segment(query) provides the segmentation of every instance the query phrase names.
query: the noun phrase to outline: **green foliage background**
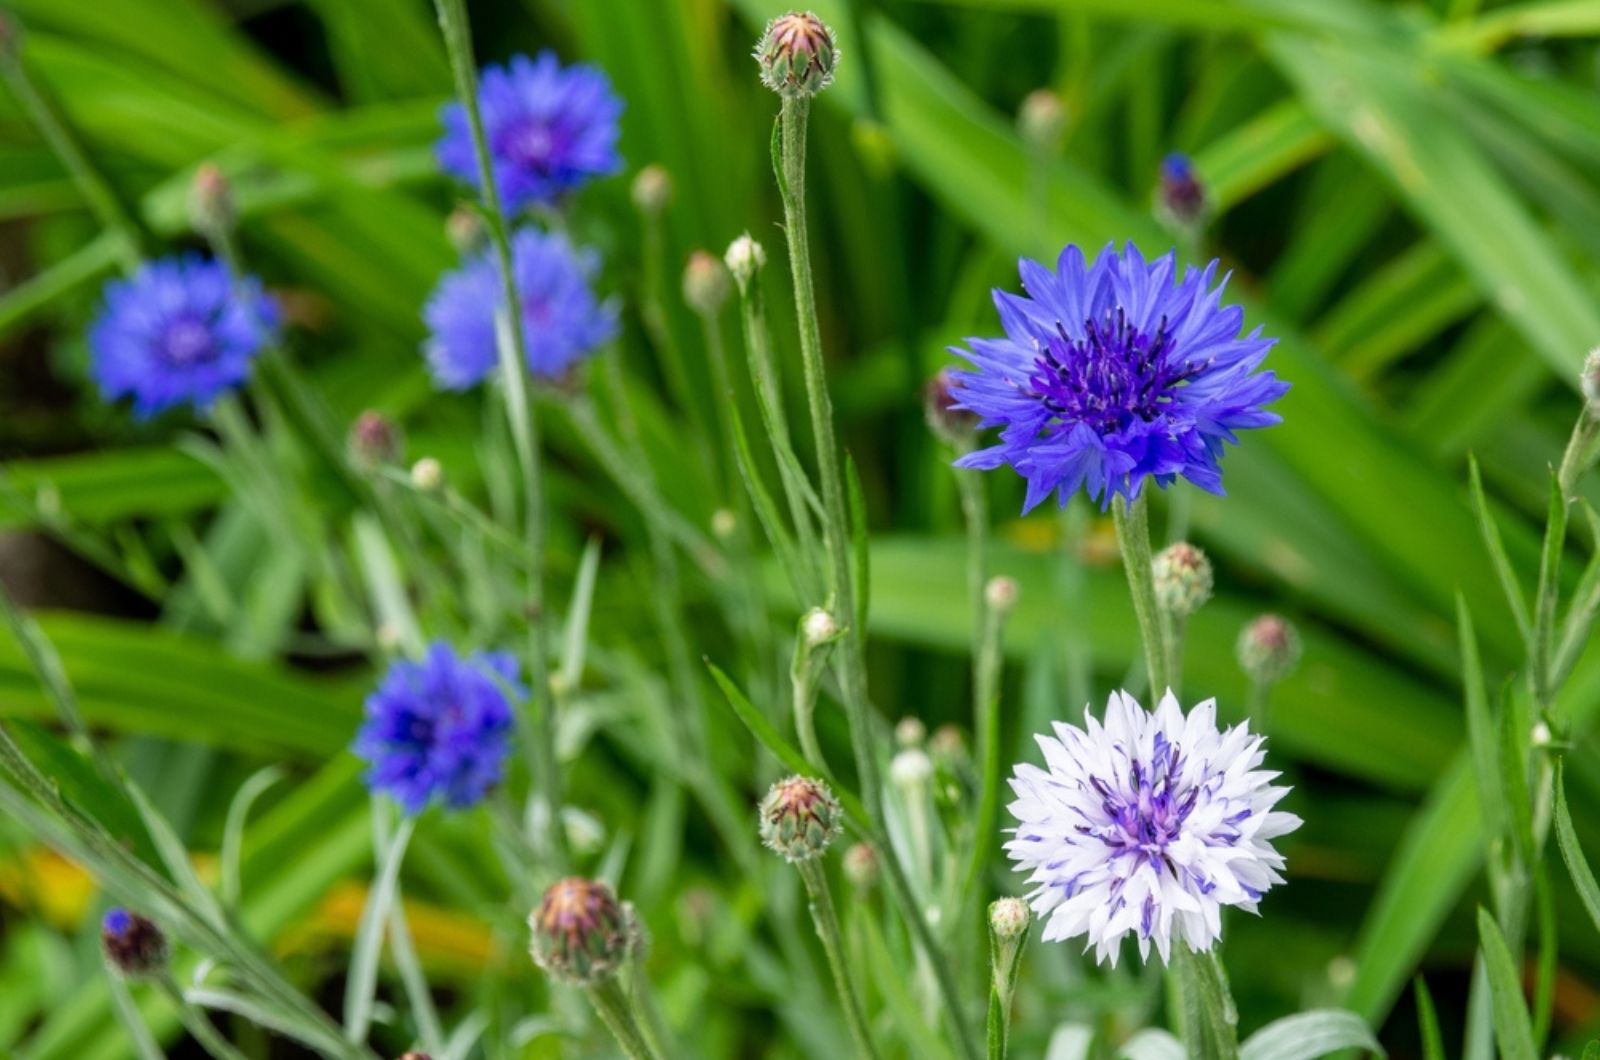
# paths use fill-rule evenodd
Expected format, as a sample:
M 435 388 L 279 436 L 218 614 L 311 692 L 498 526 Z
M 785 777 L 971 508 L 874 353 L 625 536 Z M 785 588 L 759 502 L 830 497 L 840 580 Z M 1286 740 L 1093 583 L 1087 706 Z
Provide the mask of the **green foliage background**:
M 1456 0 L 817 0 L 842 40 L 843 63 L 813 122 L 813 206 L 824 329 L 843 438 L 863 472 L 872 530 L 872 694 L 884 715 L 966 723 L 970 616 L 949 455 L 925 432 L 918 391 L 959 337 L 996 331 L 988 289 L 1014 283 L 1014 258 L 1130 239 L 1152 254 L 1174 243 L 1149 211 L 1157 164 L 1169 149 L 1191 152 L 1218 211 L 1205 248 L 1235 270 L 1229 291 L 1279 342 L 1269 364 L 1293 384 L 1280 427 L 1258 433 L 1226 458 L 1227 498 L 1187 497 L 1194 538 L 1217 558 L 1219 595 L 1191 624 L 1187 688 L 1237 715 L 1245 693 L 1231 645 L 1246 618 L 1269 607 L 1292 615 L 1306 636 L 1305 664 L 1274 695 L 1271 741 L 1307 826 L 1285 842 L 1291 883 L 1228 929 L 1227 959 L 1246 1030 L 1299 1007 L 1342 1004 L 1375 1022 L 1394 1056 L 1418 1052 L 1408 981 L 1426 972 L 1451 1042 L 1462 1017 L 1485 850 L 1465 737 L 1453 603 L 1458 590 L 1474 616 L 1492 689 L 1521 663 L 1521 647 L 1466 504 L 1466 457 L 1476 454 L 1523 584 L 1532 585 L 1547 476 L 1577 409 L 1576 370 L 1600 337 L 1600 3 Z M 292 780 L 264 797 L 245 837 L 246 921 L 310 984 L 335 981 L 345 958 L 329 893 L 371 872 L 367 805 L 346 747 L 372 673 L 316 608 L 317 577 L 185 442 L 185 422 L 135 423 L 86 387 L 84 328 L 118 251 L 10 94 L 0 94 L 2 526 L 48 530 L 125 585 L 114 616 L 48 608 L 41 615 L 88 715 L 197 851 L 216 849 L 231 793 L 258 766 L 283 761 Z M 420 304 L 454 256 L 443 223 L 458 193 L 435 173 L 430 150 L 450 76 L 428 4 L 406 0 L 10 0 L 26 31 L 24 54 L 154 246 L 193 244 L 184 203 L 195 166 L 215 160 L 235 184 L 247 256 L 296 306 L 291 348 L 342 421 L 371 406 L 404 420 L 412 455 L 434 454 L 469 492 L 493 497 L 499 468 L 476 448 L 483 397 L 434 395 L 422 370 Z M 767 868 L 752 876 L 718 841 L 698 805 L 662 779 L 657 723 L 668 702 L 643 524 L 556 401 L 550 403 L 553 597 L 566 601 L 586 538 L 604 542 L 591 639 L 607 670 L 566 733 L 571 792 L 636 859 L 625 879 L 656 935 L 651 967 L 671 1023 L 693 1033 L 707 1055 L 829 1055 L 829 998 L 802 919 L 775 927 L 763 905 L 794 882 Z M 623 147 L 630 169 L 659 162 L 676 185 L 660 254 L 643 244 L 623 176 L 585 192 L 572 224 L 606 259 L 604 284 L 628 305 L 621 363 L 667 501 L 697 528 L 731 500 L 677 441 L 715 429 L 703 336 L 675 295 L 677 269 L 693 248 L 719 249 L 748 227 L 782 263 L 768 148 L 775 98 L 759 86 L 747 50 L 773 5 L 763 0 L 480 0 L 471 6 L 482 61 L 548 46 L 604 67 L 627 102 Z M 1000 537 L 993 564 L 1022 583 L 1002 706 L 1008 761 L 1034 755 L 1029 735 L 1121 682 L 1139 653 L 1124 583 L 1113 563 L 1062 557 L 1062 522 L 1047 513 L 1016 520 L 1021 490 L 998 474 L 989 485 Z M 129 1055 L 94 969 L 93 933 L 29 890 L 32 839 L 0 821 L 0 1054 L 78 1060 Z M 488 975 L 445 946 L 422 954 L 437 984 L 489 1009 L 541 988 L 512 929 L 485 911 L 505 893 L 484 824 L 425 829 L 408 869 L 408 896 L 487 923 Z M 1135 969 L 1088 977 L 1071 949 L 1034 944 L 1022 976 L 1016 1049 L 1037 1056 L 1057 1023 L 1146 1019 L 1156 982 Z M 1600 941 L 1558 871 L 1554 1042 L 1572 1053 L 1599 1026 Z M 1600 657 L 1587 653 L 1562 696 L 1577 735 L 1565 774 L 1581 842 L 1600 850 L 1600 773 L 1589 723 L 1600 704 Z M 639 292 L 666 276 L 669 329 L 691 365 L 687 391 L 667 380 L 636 314 Z M 1070 118 L 1062 149 L 1041 153 L 1020 141 L 1012 118 L 1023 95 L 1044 85 L 1058 91 Z M 751 797 L 750 742 L 707 679 L 702 686 L 721 764 Z M 50 716 L 20 650 L 0 642 L 0 712 L 17 719 Z M 336 483 L 309 477 L 306 533 L 342 542 L 350 515 Z M 730 650 L 705 586 L 693 582 L 695 648 L 722 664 Z M 770 270 L 780 355 L 796 356 L 780 268 Z M 824 741 L 843 750 L 842 718 L 825 710 Z M 795 613 L 772 578 L 776 629 Z M 1018 885 L 996 866 L 996 894 Z

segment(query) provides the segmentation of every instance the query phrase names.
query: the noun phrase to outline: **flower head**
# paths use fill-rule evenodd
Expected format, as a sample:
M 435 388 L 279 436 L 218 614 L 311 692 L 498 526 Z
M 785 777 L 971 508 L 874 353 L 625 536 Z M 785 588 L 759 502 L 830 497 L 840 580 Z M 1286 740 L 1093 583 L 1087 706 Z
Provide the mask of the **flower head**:
M 575 984 L 592 984 L 614 975 L 631 953 L 634 939 L 642 934 L 642 926 L 616 898 L 608 884 L 580 877 L 567 877 L 549 886 L 530 918 L 532 956 L 536 964 L 558 979 Z
M 399 425 L 392 419 L 373 409 L 367 409 L 362 412 L 352 424 L 346 439 L 347 456 L 358 469 L 368 471 L 399 463 L 404 449 L 404 435 Z
M 102 920 L 101 931 L 102 947 L 108 960 L 125 975 L 138 976 L 157 971 L 164 966 L 168 958 L 168 944 L 159 927 L 148 919 L 121 907 L 116 907 L 107 911 Z
M 93 376 L 108 401 L 132 396 L 136 414 L 143 418 L 184 403 L 201 410 L 248 378 L 256 354 L 276 336 L 280 312 L 255 278 L 234 279 L 223 264 L 193 254 L 149 262 L 130 278 L 112 281 L 105 287 L 103 307 L 89 334 Z
M 1022 936 L 1028 929 L 1031 919 L 1029 907 L 1023 900 L 1013 897 L 1004 897 L 989 903 L 988 912 L 990 929 L 1001 940 L 1013 940 Z
M 769 88 L 783 96 L 793 97 L 814 95 L 831 84 L 839 55 L 832 31 L 813 13 L 790 12 L 769 22 L 754 54 L 761 70 L 762 81 Z
M 1189 543 L 1179 541 L 1156 553 L 1152 563 L 1153 586 L 1158 605 L 1165 611 L 1178 618 L 1186 618 L 1200 608 L 1211 596 L 1214 578 L 1211 563 L 1203 551 Z
M 353 751 L 370 764 L 366 779 L 369 788 L 389 794 L 411 815 L 437 800 L 455 809 L 476 805 L 500 779 L 512 731 L 513 715 L 508 693 L 522 698 L 527 692 L 518 685 L 516 661 L 506 653 L 481 653 L 462 659 L 447 643 L 432 644 L 421 661 L 395 661 L 365 704 L 366 719 L 355 740 Z
M 1257 616 L 1242 629 L 1236 645 L 1236 654 L 1241 668 L 1252 681 L 1268 685 L 1274 684 L 1291 674 L 1299 662 L 1302 651 L 1301 639 L 1297 630 L 1288 620 L 1278 615 L 1269 613 Z
M 529 205 L 546 205 L 592 178 L 612 174 L 623 168 L 617 145 L 622 104 L 603 71 L 581 63 L 563 67 L 554 53 L 547 50 L 534 59 L 518 54 L 504 66 L 486 66 L 481 73 L 477 96 L 502 208 L 513 213 Z M 441 111 L 445 132 L 435 147 L 441 169 L 475 187 L 480 187 L 479 168 L 465 110 L 460 103 L 449 103 Z
M 1122 253 L 1109 244 L 1090 266 L 1076 246 L 1065 248 L 1054 271 L 1025 258 L 1019 267 L 1028 296 L 994 293 L 1005 338 L 969 340 L 971 351 L 956 349 L 975 369 L 956 372 L 955 405 L 979 414 L 982 427 L 1002 427 L 998 444 L 960 458 L 957 465 L 988 470 L 1008 463 L 1027 480 L 1026 511 L 1057 491 L 1061 505 L 1081 486 L 1106 506 L 1116 494 L 1134 499 L 1149 478 L 1164 488 L 1180 476 L 1208 491 L 1222 493 L 1219 459 L 1225 442 L 1237 441 L 1234 431 L 1276 424 L 1280 417 L 1262 408 L 1289 389 L 1271 371 L 1255 371 L 1274 342 L 1255 331 L 1241 336 L 1242 308 L 1221 305 L 1222 284 L 1212 285 L 1218 263 L 1177 276 L 1174 253 L 1148 263 L 1130 242 Z
M 774 783 L 759 807 L 759 829 L 763 844 L 792 863 L 820 857 L 840 832 L 843 814 L 839 803 L 825 782 L 796 774 Z
M 575 250 L 564 237 L 529 228 L 516 232 L 512 242 L 514 278 L 521 303 L 529 366 L 536 375 L 552 379 L 617 334 L 617 309 L 612 303 L 598 301 L 589 283 L 598 269 L 598 258 L 591 252 Z M 480 382 L 498 367 L 496 312 L 504 303 L 501 278 L 494 255 L 488 248 L 442 278 L 423 311 L 430 333 L 423 349 L 436 384 L 445 389 L 466 389 Z
M 1019 822 L 1005 848 L 1019 869 L 1029 871 L 1030 902 L 1036 915 L 1048 918 L 1042 937 L 1049 942 L 1085 936 L 1098 961 L 1116 962 L 1122 937 L 1132 933 L 1146 959 L 1152 940 L 1165 963 L 1174 937 L 1195 951 L 1207 951 L 1221 934 L 1220 907 L 1237 906 L 1253 912 L 1265 891 L 1278 882 L 1284 861 L 1269 842 L 1299 827 L 1299 817 L 1271 809 L 1289 790 L 1270 783 L 1279 774 L 1261 770 L 1264 738 L 1242 725 L 1218 731 L 1214 701 L 1204 701 L 1185 716 L 1170 691 L 1152 715 L 1124 693 L 1112 693 L 1103 724 L 1086 712 L 1084 728 L 1056 722 L 1054 736 L 1037 736 L 1047 767 L 1019 764 L 1010 783 L 1018 798 L 1008 807 Z

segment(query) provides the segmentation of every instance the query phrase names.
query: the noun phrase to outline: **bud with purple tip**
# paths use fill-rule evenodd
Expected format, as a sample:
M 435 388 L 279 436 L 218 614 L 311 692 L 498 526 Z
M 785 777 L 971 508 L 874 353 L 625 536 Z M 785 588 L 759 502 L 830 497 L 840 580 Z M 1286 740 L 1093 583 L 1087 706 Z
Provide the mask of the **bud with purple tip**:
M 719 313 L 731 292 L 730 273 L 724 263 L 712 254 L 703 250 L 696 250 L 690 256 L 685 267 L 683 278 L 683 295 L 686 303 L 700 316 L 711 317 Z
M 1156 196 L 1158 214 L 1167 224 L 1180 228 L 1194 228 L 1203 223 L 1209 213 L 1210 204 L 1204 187 L 1189 157 L 1178 151 L 1167 155 L 1161 165 Z
M 840 804 L 823 781 L 795 774 L 774 783 L 759 807 L 759 829 L 763 844 L 791 862 L 808 861 L 821 856 L 839 833 L 843 816 Z
M 669 173 L 660 164 L 648 164 L 639 171 L 631 185 L 631 196 L 634 204 L 641 214 L 652 217 L 660 214 L 670 202 L 673 192 L 673 186 Z
M 398 464 L 403 454 L 404 444 L 403 434 L 396 423 L 378 411 L 369 409 L 362 412 L 351 427 L 347 441 L 347 451 L 351 463 L 360 470 L 369 471 Z
M 754 54 L 765 85 L 786 98 L 811 97 L 831 84 L 839 52 L 832 31 L 813 13 L 792 12 L 770 20 Z
M 1263 686 L 1275 684 L 1292 673 L 1299 661 L 1302 650 L 1300 637 L 1295 627 L 1282 617 L 1274 614 L 1262 614 L 1246 625 L 1242 631 L 1236 647 L 1239 664 L 1252 681 Z
M 103 916 L 101 928 L 102 947 L 107 958 L 122 974 L 130 976 L 145 976 L 159 971 L 165 967 L 169 953 L 166 938 L 158 926 L 148 919 L 121 907 L 114 907 Z
M 1202 550 L 1186 542 L 1177 542 L 1157 553 L 1152 562 L 1154 589 L 1157 603 L 1164 611 L 1177 618 L 1186 618 L 1197 610 L 1210 598 L 1213 587 L 1213 572 L 1211 563 Z
M 560 879 L 548 888 L 530 918 L 532 957 L 536 964 L 558 980 L 580 985 L 591 985 L 613 976 L 631 955 L 630 941 L 639 931 L 606 883 L 579 877 Z
M 923 393 L 925 418 L 929 428 L 937 437 L 951 445 L 969 444 L 978 429 L 979 417 L 966 409 L 957 407 L 958 395 L 954 372 L 946 368 L 940 370 L 924 387 Z

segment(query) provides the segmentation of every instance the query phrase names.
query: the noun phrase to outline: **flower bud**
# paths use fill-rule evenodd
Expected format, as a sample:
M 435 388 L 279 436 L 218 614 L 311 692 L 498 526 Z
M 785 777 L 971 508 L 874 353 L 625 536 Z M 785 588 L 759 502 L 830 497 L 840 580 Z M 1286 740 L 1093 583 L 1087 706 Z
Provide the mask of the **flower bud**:
M 1600 418 L 1600 348 L 1596 348 L 1589 353 L 1585 359 L 1580 378 L 1581 390 L 1587 404 L 1587 409 L 1591 417 Z
M 889 772 L 890 779 L 897 786 L 903 788 L 914 788 L 925 784 L 932 775 L 933 769 L 931 760 L 927 754 L 919 749 L 909 748 L 898 752 L 891 761 Z
M 836 620 L 831 613 L 821 607 L 813 607 L 805 613 L 801 621 L 801 634 L 808 646 L 815 648 L 835 640 L 843 633 Z
M 1543 749 L 1549 747 L 1553 740 L 1553 735 L 1549 725 L 1542 720 L 1534 724 L 1530 732 L 1530 745 L 1536 749 Z
M 712 532 L 719 540 L 726 541 L 732 538 L 738 527 L 736 514 L 731 510 L 726 508 L 720 508 L 712 513 L 710 525 Z
M 1017 123 L 1018 133 L 1029 146 L 1043 154 L 1052 154 L 1060 150 L 1067 130 L 1067 112 L 1062 100 L 1055 92 L 1047 88 L 1040 88 L 1028 93 L 1018 110 Z
M 919 718 L 907 716 L 900 719 L 896 725 L 894 733 L 897 744 L 903 748 L 914 748 L 922 745 L 926 737 L 926 726 Z
M 1302 648 L 1298 632 L 1286 619 L 1274 614 L 1263 614 L 1246 625 L 1242 631 L 1236 647 L 1239 664 L 1252 681 L 1262 684 L 1273 684 L 1289 675 L 1298 663 Z
M 967 409 L 955 407 L 959 399 L 959 385 L 951 369 L 943 368 L 925 385 L 923 391 L 925 420 L 931 432 L 946 443 L 954 445 L 969 441 L 977 431 L 979 417 Z
M 432 1060 L 430 1054 L 418 1051 L 409 1051 L 400 1056 L 398 1060 Z
M 648 216 L 658 216 L 672 200 L 673 186 L 669 173 L 660 164 L 649 164 L 640 169 L 631 185 L 631 196 L 634 204 L 641 214 Z
M 630 956 L 627 917 L 608 884 L 579 877 L 566 877 L 549 886 L 530 918 L 532 957 L 536 964 L 557 980 L 583 985 L 596 983 L 612 976 Z
M 1213 571 L 1209 560 L 1202 550 L 1186 542 L 1178 542 L 1157 553 L 1152 562 L 1152 569 L 1156 601 L 1163 610 L 1178 618 L 1185 618 L 1197 611 L 1211 596 L 1213 585 Z
M 447 238 L 451 245 L 459 254 L 468 255 L 476 251 L 482 243 L 486 234 L 482 218 L 475 210 L 466 206 L 458 206 L 447 216 L 445 228 Z
M 1156 198 L 1157 216 L 1173 227 L 1192 228 L 1203 222 L 1209 212 L 1209 201 L 1205 190 L 1188 156 L 1177 151 L 1167 155 L 1161 165 Z
M 1002 615 L 1008 614 L 1015 606 L 1018 600 L 1020 591 L 1017 581 L 1010 576 L 999 575 L 989 579 L 984 588 L 984 598 L 986 606 L 991 610 Z
M 763 247 L 747 233 L 743 233 L 730 244 L 725 254 L 725 263 L 742 293 L 746 291 L 749 285 L 766 264 L 766 254 Z
M 438 460 L 432 457 L 423 457 L 413 465 L 410 474 L 413 485 L 422 492 L 434 492 L 443 487 L 444 475 L 442 466 Z
M 167 942 L 159 927 L 148 919 L 121 907 L 108 910 L 102 919 L 101 934 L 102 947 L 107 958 L 122 974 L 130 976 L 144 976 L 160 970 L 165 966 L 169 954 Z
M 1020 938 L 1028 929 L 1031 919 L 1029 907 L 1023 900 L 1015 897 L 1003 897 L 991 903 L 988 910 L 990 928 L 998 940 L 1008 941 Z
M 857 842 L 846 850 L 843 860 L 843 871 L 847 880 L 858 889 L 865 891 L 876 885 L 880 872 L 877 855 L 873 848 L 865 842 Z
M 936 728 L 928 744 L 928 750 L 936 763 L 952 766 L 958 763 L 965 757 L 966 751 L 965 739 L 959 727 L 949 722 Z
M 840 831 L 842 816 L 840 805 L 825 783 L 816 779 L 795 775 L 776 781 L 760 804 L 760 836 L 765 845 L 791 862 L 805 861 L 822 855 Z
M 765 85 L 785 97 L 813 96 L 831 83 L 837 62 L 838 52 L 832 32 L 815 14 L 792 12 L 770 20 L 754 54 Z
M 347 440 L 347 453 L 352 464 L 363 471 L 370 471 L 398 463 L 403 455 L 404 443 L 402 432 L 394 422 L 379 412 L 369 409 L 361 413 L 351 427 Z
M 201 165 L 196 171 L 190 186 L 188 204 L 191 227 L 202 235 L 213 236 L 231 231 L 236 222 L 236 211 L 230 183 L 219 167 L 209 162 Z
M 689 257 L 683 276 L 683 295 L 686 303 L 696 312 L 704 316 L 716 316 L 726 302 L 730 292 L 730 278 L 728 269 L 717 257 L 703 250 L 696 250 Z

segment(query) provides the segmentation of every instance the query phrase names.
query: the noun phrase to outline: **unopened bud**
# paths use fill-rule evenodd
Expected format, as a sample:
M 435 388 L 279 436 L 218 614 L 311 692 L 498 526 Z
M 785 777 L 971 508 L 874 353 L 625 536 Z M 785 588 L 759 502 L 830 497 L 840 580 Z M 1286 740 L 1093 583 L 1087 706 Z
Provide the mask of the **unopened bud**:
M 110 962 L 124 975 L 137 977 L 157 972 L 165 966 L 168 959 L 168 947 L 166 939 L 159 927 L 147 918 L 120 907 L 109 909 L 102 919 L 101 936 L 103 951 Z
M 446 220 L 446 236 L 452 247 L 461 255 L 468 255 L 476 251 L 483 241 L 486 233 L 482 218 L 476 211 L 466 206 L 458 206 L 451 211 Z
M 713 534 L 720 540 L 726 541 L 732 538 L 737 529 L 737 517 L 732 510 L 725 508 L 720 508 L 713 512 L 710 524 Z
M 191 183 L 188 202 L 191 227 L 202 235 L 213 236 L 231 231 L 236 221 L 236 210 L 230 183 L 219 167 L 209 162 L 201 165 L 196 171 Z
M 806 612 L 801 621 L 801 633 L 807 645 L 814 648 L 833 641 L 838 638 L 842 631 L 833 615 L 823 608 L 815 607 Z
M 924 385 L 923 394 L 925 419 L 929 428 L 938 438 L 952 445 L 970 440 L 976 432 L 980 419 L 975 413 L 957 406 L 960 399 L 960 385 L 953 371 L 945 367 Z
M 696 250 L 689 257 L 683 276 L 683 295 L 686 303 L 698 313 L 704 316 L 716 316 L 726 302 L 730 292 L 730 278 L 728 269 L 717 257 L 703 250 Z
M 1549 725 L 1542 721 L 1538 721 L 1532 728 L 1530 734 L 1530 743 L 1533 748 L 1540 749 L 1549 747 L 1553 739 L 1553 735 Z
M 965 739 L 959 727 L 947 722 L 936 729 L 929 740 L 928 749 L 934 761 L 948 766 L 956 764 L 964 758 L 966 753 Z
M 732 241 L 725 254 L 725 263 L 742 293 L 766 264 L 766 254 L 764 248 L 747 233 L 743 233 Z
M 1015 606 L 1019 598 L 1020 591 L 1017 581 L 1010 576 L 998 575 L 989 579 L 984 588 L 984 598 L 986 606 L 991 610 L 1001 615 L 1008 614 Z
M 1298 663 L 1302 650 L 1299 634 L 1287 620 L 1275 614 L 1263 614 L 1244 626 L 1237 644 L 1237 658 L 1242 669 L 1254 681 L 1261 684 L 1273 684 L 1289 675 Z
M 1046 154 L 1053 154 L 1061 149 L 1067 128 L 1067 111 L 1058 94 L 1048 88 L 1041 88 L 1028 93 L 1018 110 L 1017 125 L 1019 134 L 1028 145 L 1037 151 Z
M 921 749 L 909 748 L 897 753 L 891 761 L 889 772 L 890 779 L 898 788 L 916 788 L 926 783 L 932 775 L 933 769 L 931 758 Z
M 631 189 L 631 195 L 634 205 L 643 215 L 652 216 L 660 214 L 670 202 L 673 194 L 673 184 L 669 174 L 660 164 L 650 164 L 643 167 L 634 178 Z
M 926 727 L 920 719 L 912 716 L 902 717 L 896 725 L 894 733 L 897 744 L 903 748 L 911 748 L 920 747 L 926 738 Z
M 827 87 L 832 81 L 839 53 L 832 32 L 815 14 L 792 12 L 770 20 L 754 54 L 764 85 L 786 97 L 812 96 Z
M 438 460 L 432 457 L 422 457 L 412 466 L 410 474 L 413 485 L 418 489 L 425 492 L 435 492 L 443 486 L 444 474 L 442 466 Z
M 557 881 L 546 890 L 538 907 L 530 917 L 531 953 L 535 963 L 553 977 L 568 983 L 594 984 L 614 975 L 630 955 L 629 927 L 625 913 L 607 883 L 579 877 L 569 877 Z
M 402 431 L 391 419 L 374 410 L 366 410 L 361 413 L 351 427 L 347 440 L 347 451 L 351 463 L 361 470 L 370 471 L 399 463 L 403 454 L 404 444 Z
M 1183 228 L 1194 228 L 1204 221 L 1209 211 L 1208 197 L 1189 156 L 1178 152 L 1167 154 L 1161 165 L 1156 196 L 1156 211 L 1159 218 L 1172 227 Z
M 1152 568 L 1155 595 L 1158 606 L 1175 617 L 1185 618 L 1197 611 L 1210 597 L 1213 589 L 1213 571 L 1209 560 L 1202 550 L 1186 542 L 1179 542 L 1165 548 L 1154 557 Z
M 432 1060 L 430 1054 L 418 1051 L 409 1051 L 400 1056 L 398 1060 Z
M 1029 907 L 1023 900 L 1015 897 L 1004 897 L 991 903 L 988 910 L 990 927 L 997 939 L 1008 941 L 1020 938 L 1028 929 L 1031 918 Z
M 795 775 L 775 782 L 759 806 L 759 831 L 763 844 L 793 863 L 808 860 L 822 855 L 840 831 L 842 818 L 841 806 L 826 784 L 816 779 Z
M 1580 379 L 1582 393 L 1587 403 L 1587 409 L 1591 417 L 1600 419 L 1600 348 L 1595 348 L 1585 358 Z
M 846 878 L 859 890 L 867 890 L 874 886 L 879 879 L 880 869 L 876 852 L 868 843 L 859 842 L 852 845 L 845 853 L 843 860 L 843 871 Z

